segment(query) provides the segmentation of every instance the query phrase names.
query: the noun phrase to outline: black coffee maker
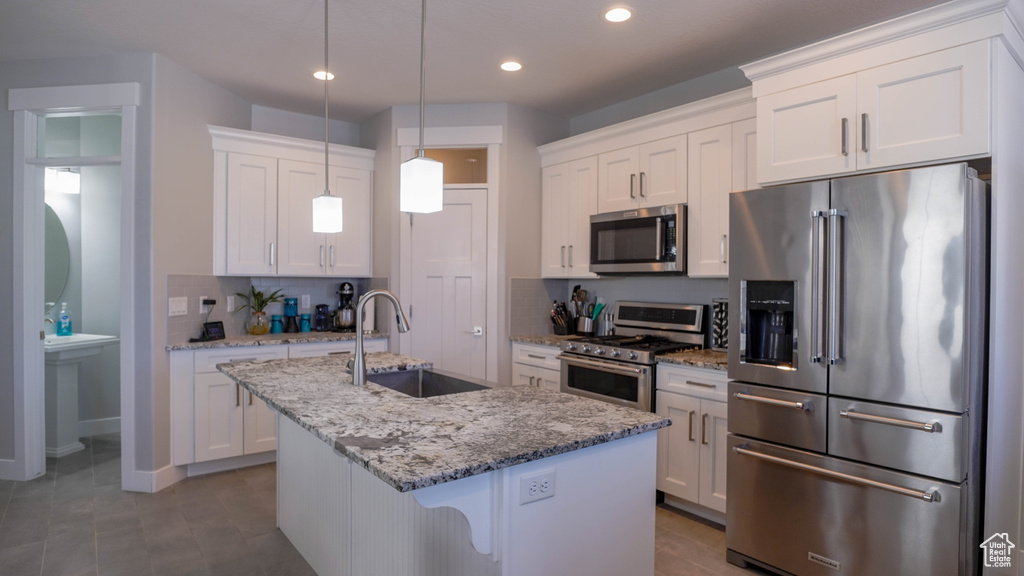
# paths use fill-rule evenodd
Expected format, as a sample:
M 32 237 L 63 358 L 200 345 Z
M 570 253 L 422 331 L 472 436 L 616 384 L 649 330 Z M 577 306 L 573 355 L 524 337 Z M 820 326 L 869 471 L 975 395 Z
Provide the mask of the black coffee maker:
M 331 323 L 328 311 L 329 307 L 327 304 L 318 304 L 316 307 L 316 311 L 314 319 L 314 330 L 319 332 L 322 331 L 331 331 Z
M 345 282 L 340 285 L 339 293 L 339 305 L 334 317 L 334 331 L 346 332 L 355 330 L 355 307 L 353 303 L 355 296 L 354 286 L 350 282 Z

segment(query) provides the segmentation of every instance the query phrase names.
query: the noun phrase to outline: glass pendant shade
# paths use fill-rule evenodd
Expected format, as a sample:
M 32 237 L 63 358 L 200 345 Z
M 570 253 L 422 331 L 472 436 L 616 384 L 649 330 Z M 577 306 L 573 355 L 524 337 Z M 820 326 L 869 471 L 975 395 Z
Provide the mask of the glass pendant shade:
M 313 229 L 314 233 L 336 233 L 343 231 L 343 199 L 340 197 L 332 196 L 325 192 L 323 195 L 313 199 Z
M 417 156 L 401 164 L 400 187 L 400 210 L 404 212 L 429 213 L 440 211 L 443 207 L 443 163 L 425 157 Z

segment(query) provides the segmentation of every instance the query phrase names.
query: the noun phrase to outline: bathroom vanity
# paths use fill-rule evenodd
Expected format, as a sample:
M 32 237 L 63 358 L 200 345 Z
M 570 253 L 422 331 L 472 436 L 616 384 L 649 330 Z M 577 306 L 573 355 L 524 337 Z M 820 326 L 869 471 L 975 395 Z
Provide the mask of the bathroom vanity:
M 417 380 L 431 371 L 429 363 L 389 353 L 367 354 L 367 385 L 352 386 L 345 355 L 295 360 L 252 361 L 218 365 L 218 369 L 278 412 L 278 524 L 320 576 L 360 574 L 532 575 L 653 575 L 654 565 L 656 430 L 671 423 L 658 415 L 537 388 L 504 387 L 423 398 L 413 397 L 377 384 L 373 380 Z

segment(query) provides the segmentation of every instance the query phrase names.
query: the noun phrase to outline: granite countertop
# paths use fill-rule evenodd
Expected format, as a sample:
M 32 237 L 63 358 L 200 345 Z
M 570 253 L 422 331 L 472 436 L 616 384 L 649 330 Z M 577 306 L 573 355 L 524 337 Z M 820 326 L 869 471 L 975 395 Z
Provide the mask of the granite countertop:
M 368 382 L 365 387 L 353 387 L 346 366 L 350 354 L 311 358 L 241 362 L 218 365 L 218 369 L 289 418 L 397 490 L 405 492 L 532 461 L 647 432 L 670 425 L 671 421 L 661 416 L 567 394 L 527 387 L 497 387 L 486 390 L 419 399 Z M 367 375 L 429 367 L 430 363 L 391 353 L 367 353 Z
M 300 332 L 296 333 L 267 334 L 258 336 L 247 335 L 219 340 L 200 342 L 189 342 L 167 345 L 166 351 L 187 350 L 194 350 L 214 348 L 241 347 L 280 345 L 345 341 L 353 341 L 356 337 L 355 332 Z M 378 331 L 365 333 L 364 340 L 386 338 L 389 334 Z
M 577 335 L 536 334 L 533 335 L 522 335 L 510 336 L 509 339 L 512 342 L 517 342 L 555 347 L 559 347 L 560 343 L 566 340 L 573 340 L 579 338 Z
M 728 364 L 727 353 L 708 349 L 699 349 L 697 350 L 687 350 L 665 354 L 658 355 L 657 359 L 659 363 L 666 363 L 690 366 L 700 368 L 711 369 L 723 371 L 727 370 Z

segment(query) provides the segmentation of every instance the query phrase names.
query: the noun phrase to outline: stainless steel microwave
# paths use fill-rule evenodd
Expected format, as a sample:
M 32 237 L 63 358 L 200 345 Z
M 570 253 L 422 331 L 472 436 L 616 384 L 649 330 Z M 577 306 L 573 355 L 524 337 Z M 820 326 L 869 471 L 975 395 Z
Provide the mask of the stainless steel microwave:
M 686 273 L 686 204 L 677 204 L 593 215 L 590 219 L 590 272 L 603 274 Z

